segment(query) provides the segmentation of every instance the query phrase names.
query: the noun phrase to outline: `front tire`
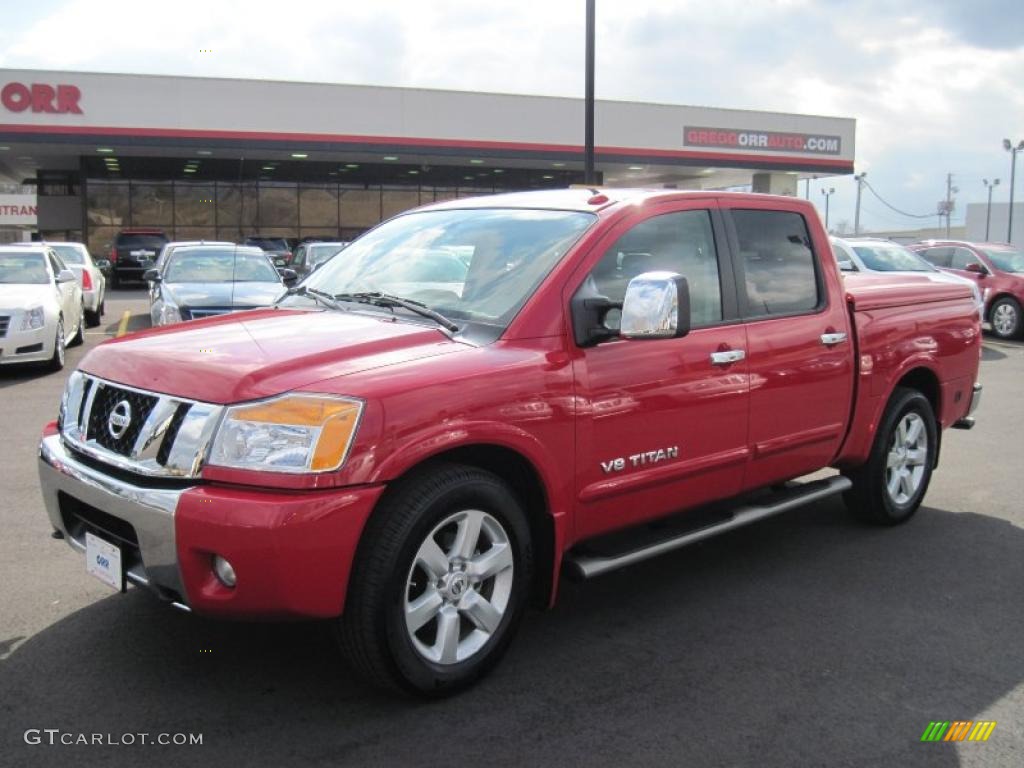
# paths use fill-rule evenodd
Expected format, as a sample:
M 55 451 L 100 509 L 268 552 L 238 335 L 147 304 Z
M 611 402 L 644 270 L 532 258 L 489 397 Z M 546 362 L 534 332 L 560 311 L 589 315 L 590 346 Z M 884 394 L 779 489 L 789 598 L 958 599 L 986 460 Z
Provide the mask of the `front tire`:
M 84 343 L 85 324 L 86 324 L 84 307 L 80 307 L 79 323 L 75 334 L 69 342 L 69 346 L 75 347 Z
M 998 338 L 1006 340 L 1015 338 L 1020 334 L 1022 326 L 1022 310 L 1020 304 L 1012 297 L 1004 296 L 996 301 L 992 306 L 989 317 L 992 331 Z
M 904 523 L 912 517 L 920 506 L 929 485 L 938 445 L 938 427 L 930 401 L 918 390 L 900 387 L 893 392 L 877 433 L 869 458 L 865 464 L 846 473 L 853 483 L 853 487 L 843 495 L 848 508 L 859 518 L 870 523 L 890 526 Z
M 434 697 L 452 694 L 478 680 L 495 666 L 508 647 L 526 604 L 533 567 L 529 525 L 518 500 L 500 478 L 477 468 L 452 464 L 435 464 L 397 482 L 389 490 L 365 528 L 353 566 L 345 612 L 337 624 L 341 648 L 357 674 L 374 685 Z
M 63 320 L 59 318 L 55 338 L 54 352 L 47 364 L 48 369 L 55 372 L 63 369 L 65 362 L 65 344 Z

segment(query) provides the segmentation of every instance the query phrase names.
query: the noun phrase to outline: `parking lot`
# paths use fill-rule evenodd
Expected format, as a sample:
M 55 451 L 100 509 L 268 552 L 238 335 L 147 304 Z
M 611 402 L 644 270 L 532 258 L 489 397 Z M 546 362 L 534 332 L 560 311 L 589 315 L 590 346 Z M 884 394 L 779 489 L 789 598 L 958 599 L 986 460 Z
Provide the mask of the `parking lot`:
M 85 573 L 84 562 L 63 542 L 53 540 L 37 487 L 35 450 L 41 425 L 56 415 L 64 379 L 90 348 L 116 332 L 126 309 L 131 330 L 149 325 L 143 289 L 110 293 L 103 325 L 87 333 L 85 346 L 69 350 L 65 374 L 0 369 L 0 457 L 5 468 L 0 505 L 0 764 L 283 764 L 289 760 L 311 765 L 773 765 L 1021 765 L 1024 761 L 1024 509 L 1021 504 L 1024 343 L 986 342 L 981 375 L 985 393 L 975 430 L 946 432 L 940 466 L 921 511 L 909 524 L 889 530 L 854 523 L 837 500 L 817 504 L 585 584 L 564 583 L 557 608 L 531 614 L 503 664 L 483 684 L 451 700 L 427 703 L 385 697 L 354 682 L 336 652 L 328 625 L 220 623 L 176 612 L 137 589 L 117 596 Z M 24 743 L 27 729 L 57 729 L 75 734 L 202 733 L 202 746 L 68 746 Z M 921 744 L 923 729 L 933 720 L 994 720 L 998 723 L 988 743 Z

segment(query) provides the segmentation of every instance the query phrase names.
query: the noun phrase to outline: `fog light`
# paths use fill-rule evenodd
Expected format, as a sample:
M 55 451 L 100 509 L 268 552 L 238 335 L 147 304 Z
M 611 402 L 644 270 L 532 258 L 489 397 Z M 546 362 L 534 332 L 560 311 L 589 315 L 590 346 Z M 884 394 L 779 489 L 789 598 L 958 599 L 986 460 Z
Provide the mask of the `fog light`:
M 213 559 L 214 572 L 221 583 L 230 588 L 234 588 L 237 580 L 235 572 L 232 565 L 225 559 L 219 555 L 215 555 Z

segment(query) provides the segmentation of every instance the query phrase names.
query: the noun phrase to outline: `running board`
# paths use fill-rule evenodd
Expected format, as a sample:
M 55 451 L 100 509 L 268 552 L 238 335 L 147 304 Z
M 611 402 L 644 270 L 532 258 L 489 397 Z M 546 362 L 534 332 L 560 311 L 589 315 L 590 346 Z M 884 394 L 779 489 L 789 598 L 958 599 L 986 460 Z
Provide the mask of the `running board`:
M 583 553 L 566 555 L 565 563 L 572 575 L 582 579 L 587 579 L 658 556 L 720 534 L 843 492 L 851 488 L 852 482 L 845 476 L 838 475 L 822 480 L 818 480 L 795 486 L 790 486 L 768 498 L 761 504 L 740 506 L 722 521 L 618 554 L 607 555 Z

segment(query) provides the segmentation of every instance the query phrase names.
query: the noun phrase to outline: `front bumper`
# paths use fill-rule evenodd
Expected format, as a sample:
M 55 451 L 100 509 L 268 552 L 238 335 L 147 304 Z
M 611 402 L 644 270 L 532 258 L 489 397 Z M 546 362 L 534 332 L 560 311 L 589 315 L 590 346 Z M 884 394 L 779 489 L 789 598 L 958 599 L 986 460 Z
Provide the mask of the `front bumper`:
M 65 448 L 58 434 L 46 434 L 39 447 L 39 473 L 42 492 L 50 522 L 76 550 L 84 550 L 86 530 L 122 546 L 127 581 L 149 589 L 180 607 L 209 615 L 252 618 L 330 617 L 342 613 L 350 569 L 362 529 L 384 486 L 301 492 L 284 492 L 200 484 L 171 488 L 145 487 L 116 478 L 84 462 Z M 216 578 L 211 564 L 215 554 L 229 560 L 237 576 L 237 586 L 229 589 Z
M 46 324 L 41 328 L 29 330 L 17 330 L 9 329 L 6 335 L 0 338 L 0 364 L 11 364 L 46 361 L 53 356 L 56 331 L 55 321 L 53 324 Z M 24 351 L 18 353 L 19 348 Z

